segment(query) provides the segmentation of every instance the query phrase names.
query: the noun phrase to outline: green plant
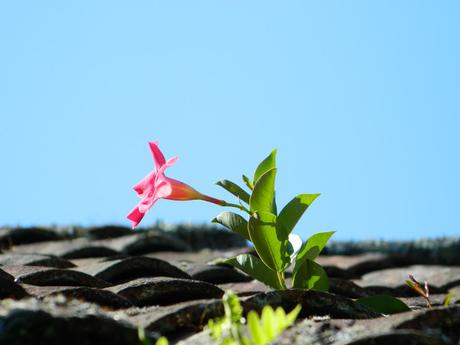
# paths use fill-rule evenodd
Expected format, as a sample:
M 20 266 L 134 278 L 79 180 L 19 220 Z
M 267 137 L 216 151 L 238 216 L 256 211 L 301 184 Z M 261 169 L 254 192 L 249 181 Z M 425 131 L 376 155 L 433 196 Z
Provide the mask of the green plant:
M 455 292 L 453 291 L 449 291 L 446 295 L 444 299 L 443 300 L 443 306 L 446 307 L 448 306 L 452 298 L 453 296 L 454 298 Z
M 357 299 L 356 302 L 360 304 L 364 305 L 372 310 L 382 314 L 394 314 L 409 311 L 411 310 L 405 303 L 398 299 L 392 296 L 388 295 L 373 295 L 375 296 L 370 296 Z
M 239 204 L 227 203 L 223 206 L 235 207 L 248 214 L 248 220 L 238 214 L 231 212 L 223 212 L 213 219 L 213 222 L 220 224 L 242 236 L 253 244 L 259 258 L 249 254 L 244 254 L 220 262 L 232 265 L 258 280 L 275 289 L 287 289 L 284 274 L 285 270 L 292 264 L 294 264 L 292 287 L 327 291 L 329 286 L 327 275 L 323 268 L 314 261 L 320 253 L 334 232 L 328 232 L 318 233 L 312 236 L 299 248 L 296 243 L 301 241 L 297 235 L 292 234 L 293 229 L 309 206 L 315 201 L 319 194 L 300 194 L 295 197 L 278 213 L 275 197 L 276 157 L 276 149 L 260 163 L 255 172 L 252 180 L 243 174 L 243 180 L 249 190 L 247 191 L 232 181 L 223 180 L 216 183 L 238 198 Z
M 275 310 L 269 305 L 264 307 L 260 316 L 253 310 L 249 311 L 247 322 L 247 332 L 245 330 L 246 321 L 243 316 L 243 310 L 237 296 L 232 291 L 227 291 L 223 297 L 223 301 L 225 314 L 222 318 L 209 320 L 208 324 L 208 328 L 217 345 L 264 345 L 268 344 L 284 331 L 287 328 L 294 323 L 302 306 L 299 305 L 287 314 L 280 306 Z M 249 338 L 244 335 L 249 334 Z

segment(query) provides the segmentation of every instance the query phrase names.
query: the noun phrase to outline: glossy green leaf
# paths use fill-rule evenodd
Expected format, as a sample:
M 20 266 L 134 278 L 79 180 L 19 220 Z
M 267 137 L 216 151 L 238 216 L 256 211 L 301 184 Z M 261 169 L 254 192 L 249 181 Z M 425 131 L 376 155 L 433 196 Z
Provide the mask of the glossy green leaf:
M 291 200 L 281 211 L 278 217 L 277 224 L 282 229 L 285 234 L 286 238 L 288 237 L 291 232 L 306 210 L 320 194 L 300 194 Z
M 366 306 L 371 309 L 379 313 L 386 314 L 392 314 L 404 312 L 411 310 L 405 303 L 398 299 L 389 295 L 376 295 L 374 296 L 364 297 L 356 300 L 356 302 Z
M 256 184 L 255 184 L 253 192 L 250 198 L 250 208 L 251 212 L 259 211 L 266 212 L 274 213 L 274 199 L 275 193 L 274 186 L 275 188 L 276 169 L 271 169 L 261 176 Z
M 306 260 L 314 260 L 320 253 L 323 250 L 331 236 L 336 232 L 333 231 L 331 232 L 327 232 L 317 233 L 313 235 L 306 241 L 297 254 L 296 259 L 295 269 L 300 265 Z
M 276 168 L 276 150 L 273 150 L 259 165 L 256 170 L 254 176 L 254 185 L 256 185 L 260 177 L 262 176 L 268 171 L 272 169 Z
M 248 240 L 251 240 L 248 231 L 248 223 L 243 217 L 238 214 L 231 212 L 222 212 L 213 219 L 212 222 L 220 224 L 224 226 L 230 230 L 239 234 Z
M 264 333 L 260 324 L 260 321 L 256 311 L 252 310 L 248 312 L 247 319 L 247 323 L 249 332 L 253 341 L 254 345 L 264 345 L 266 344 L 265 337 Z
M 306 259 L 299 267 L 295 268 L 293 274 L 292 283 L 294 288 L 300 288 L 316 290 L 321 291 L 329 291 L 329 284 L 327 275 L 323 268 L 318 264 L 312 260 Z
M 278 233 L 276 225 L 276 217 L 273 213 L 259 211 L 250 217 L 248 229 L 250 238 L 254 245 L 256 251 L 263 262 L 274 271 L 281 272 L 290 264 L 290 258 L 287 250 L 288 245 L 288 241 L 281 238 Z
M 276 195 L 276 191 L 274 190 L 273 199 L 273 203 L 272 210 L 271 212 L 276 215 L 278 214 L 277 211 Z
M 239 186 L 233 182 L 228 180 L 222 180 L 215 183 L 219 186 L 223 188 L 240 199 L 248 204 L 249 204 L 249 199 L 250 197 L 248 193 Z
M 243 182 L 244 182 L 251 191 L 254 189 L 254 186 L 251 180 L 250 179 L 250 178 L 243 174 L 242 177 Z
M 220 261 L 239 269 L 253 278 L 275 289 L 280 289 L 282 288 L 278 280 L 276 272 L 272 270 L 268 267 L 258 258 L 250 254 L 242 254 L 232 258 Z

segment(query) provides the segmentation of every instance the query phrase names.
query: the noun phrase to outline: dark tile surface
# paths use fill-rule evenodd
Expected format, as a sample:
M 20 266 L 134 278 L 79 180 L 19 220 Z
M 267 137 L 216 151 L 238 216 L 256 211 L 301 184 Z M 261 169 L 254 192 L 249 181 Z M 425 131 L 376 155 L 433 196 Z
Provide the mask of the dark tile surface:
M 413 275 L 417 281 L 422 282 L 427 281 L 432 289 L 448 289 L 454 286 L 460 285 L 460 266 L 419 265 L 415 265 L 413 266 L 380 270 L 377 270 L 366 274 L 354 282 L 361 286 L 372 286 L 379 285 L 389 287 L 397 287 L 403 285 L 408 278 L 409 274 Z
M 188 272 L 194 280 L 199 280 L 215 284 L 222 284 L 236 282 L 247 282 L 252 281 L 252 278 L 241 272 L 231 267 L 222 266 L 214 265 L 203 265 L 196 264 L 191 267 Z
M 274 344 L 457 344 L 460 336 L 460 241 L 454 239 L 385 245 L 381 242 L 354 243 L 350 245 L 335 244 L 325 251 L 329 254 L 318 258 L 330 276 L 330 293 L 301 290 L 275 291 L 233 268 L 213 265 L 214 260 L 252 251 L 236 235 L 209 227 L 198 229 L 182 226 L 165 231 L 160 227 L 138 231 L 118 226 L 105 226 L 86 229 L 78 227 L 14 229 L 0 229 L 0 344 L 138 344 L 137 327 L 145 328 L 147 337 L 154 341 L 161 334 L 168 336 L 172 344 L 214 344 L 209 334 L 203 329 L 209 319 L 223 316 L 222 293 L 229 288 L 238 293 L 245 313 L 254 310 L 260 311 L 264 305 L 281 306 L 287 311 L 300 304 L 302 309 L 297 322 L 278 339 Z M 382 293 L 398 296 L 414 311 L 384 317 L 356 303 L 353 299 Z M 426 301 L 404 284 L 410 273 L 421 282 L 428 281 L 433 309 L 428 308 Z M 447 291 L 455 291 L 449 307 L 442 307 Z
M 15 281 L 19 283 L 43 286 L 83 286 L 103 288 L 109 286 L 110 284 L 100 279 L 87 274 L 70 269 L 58 269 L 46 267 L 32 266 L 2 266 L 2 270 L 13 276 Z
M 0 249 L 2 248 L 7 249 L 13 246 L 18 245 L 48 241 L 56 241 L 60 240 L 64 238 L 59 232 L 54 231 L 50 229 L 35 227 L 29 228 L 0 229 Z
M 245 299 L 245 307 L 249 309 L 261 311 L 264 305 L 270 305 L 274 308 L 281 306 L 287 312 L 295 308 L 296 305 L 301 305 L 302 309 L 300 313 L 300 317 L 317 316 L 328 316 L 332 318 L 355 319 L 363 319 L 380 317 L 380 315 L 346 297 L 330 293 L 316 291 L 295 289 L 280 291 L 272 291 L 255 295 Z
M 40 298 L 57 295 L 61 295 L 73 299 L 77 299 L 97 304 L 101 306 L 113 309 L 122 309 L 132 307 L 133 305 L 130 301 L 122 296 L 106 290 L 88 287 L 57 286 L 43 286 L 23 285 L 26 292 L 30 295 Z
M 147 330 L 163 334 L 173 341 L 190 335 L 203 329 L 209 319 L 219 317 L 224 314 L 224 309 L 221 301 L 216 299 L 207 299 L 176 303 L 170 306 L 157 306 L 142 308 L 137 308 L 125 311 L 129 319 L 134 324 L 139 325 Z
M 177 278 L 190 279 L 190 275 L 177 267 L 163 260 L 149 257 L 128 257 L 118 260 L 104 260 L 90 263 L 89 261 L 74 269 L 89 274 L 95 277 L 111 283 L 112 284 L 118 284 L 133 280 L 138 278 L 163 276 L 164 277 L 173 277 Z
M 70 268 L 76 266 L 68 260 L 64 259 L 51 255 L 29 254 L 23 254 L 7 253 L 5 254 L 0 254 L 0 266 L 16 265 L 35 266 L 42 266 L 58 268 Z
M 130 300 L 135 306 L 160 305 L 171 305 L 180 302 L 200 299 L 205 298 L 221 298 L 224 292 L 215 285 L 204 282 L 187 279 L 183 279 L 164 277 L 158 277 L 154 278 L 139 278 L 107 289 Z
M 0 299 L 11 298 L 20 299 L 29 295 L 27 293 L 22 286 L 14 282 L 14 278 L 10 275 L 1 270 L 0 271 Z

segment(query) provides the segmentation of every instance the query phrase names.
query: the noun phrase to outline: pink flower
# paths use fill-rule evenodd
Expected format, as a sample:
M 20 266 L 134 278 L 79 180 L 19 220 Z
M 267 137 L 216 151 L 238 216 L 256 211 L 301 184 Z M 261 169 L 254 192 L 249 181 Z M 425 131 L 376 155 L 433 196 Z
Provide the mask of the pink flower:
M 168 177 L 164 174 L 165 170 L 176 162 L 179 157 L 174 157 L 166 161 L 156 142 L 149 142 L 150 147 L 155 165 L 155 169 L 139 182 L 133 188 L 141 199 L 140 203 L 129 213 L 127 217 L 132 223 L 133 230 L 138 225 L 146 213 L 154 204 L 159 199 L 182 200 L 203 200 L 220 205 L 225 205 L 224 201 L 207 196 L 200 193 L 190 186 L 182 182 Z

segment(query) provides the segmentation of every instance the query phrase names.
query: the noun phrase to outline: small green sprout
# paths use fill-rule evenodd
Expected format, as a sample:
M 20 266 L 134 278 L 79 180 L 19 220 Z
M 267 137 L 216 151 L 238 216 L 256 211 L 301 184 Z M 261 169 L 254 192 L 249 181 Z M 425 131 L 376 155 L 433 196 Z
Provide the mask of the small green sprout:
M 219 319 L 209 320 L 208 324 L 208 328 L 217 345 L 267 345 L 278 336 L 287 328 L 294 323 L 302 307 L 299 305 L 287 314 L 280 306 L 275 310 L 269 305 L 264 307 L 260 316 L 253 310 L 249 311 L 247 323 L 247 332 L 245 332 L 245 327 L 246 321 L 243 316 L 243 310 L 237 296 L 232 291 L 227 291 L 224 295 L 223 300 L 225 315 Z M 243 334 L 249 334 L 249 338 Z
M 446 307 L 448 306 L 452 298 L 455 294 L 455 292 L 453 291 L 449 291 L 447 295 L 445 297 L 443 301 L 443 306 Z

